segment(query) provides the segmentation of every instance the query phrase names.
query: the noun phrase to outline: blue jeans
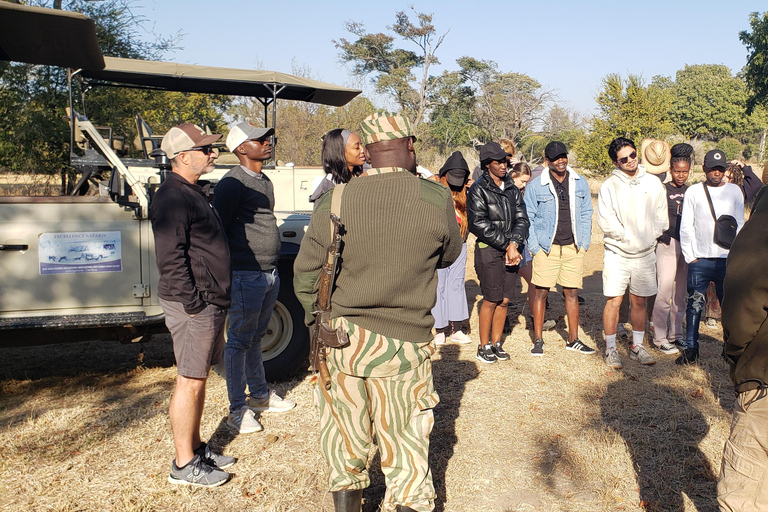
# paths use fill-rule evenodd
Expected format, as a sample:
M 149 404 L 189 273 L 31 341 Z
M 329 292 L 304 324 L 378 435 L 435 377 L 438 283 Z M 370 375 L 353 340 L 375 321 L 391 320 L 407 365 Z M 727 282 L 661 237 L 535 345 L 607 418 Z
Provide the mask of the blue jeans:
M 687 286 L 686 327 L 685 341 L 688 348 L 698 349 L 699 328 L 701 316 L 705 306 L 706 291 L 711 281 L 715 283 L 717 297 L 722 303 L 723 295 L 723 284 L 726 272 L 726 258 L 700 258 L 688 265 Z
M 229 312 L 230 325 L 224 355 L 226 370 L 226 380 L 231 412 L 237 411 L 246 405 L 246 384 L 252 397 L 263 398 L 269 394 L 263 365 L 261 339 L 265 333 L 279 292 L 280 281 L 277 269 L 268 272 L 256 271 L 233 271 L 231 294 L 232 303 Z

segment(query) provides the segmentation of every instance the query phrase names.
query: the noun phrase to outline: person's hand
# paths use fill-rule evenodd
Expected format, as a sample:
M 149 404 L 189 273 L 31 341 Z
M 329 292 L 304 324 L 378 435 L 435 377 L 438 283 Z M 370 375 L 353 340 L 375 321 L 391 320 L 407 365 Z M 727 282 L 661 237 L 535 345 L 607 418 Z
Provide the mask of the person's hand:
M 511 157 L 510 156 L 509 161 L 510 166 L 513 166 L 520 162 L 521 161 L 517 158 L 515 157 Z
M 697 262 L 698 260 L 698 258 L 697 258 L 693 260 L 689 263 L 689 265 Z
M 474 181 L 473 179 L 468 179 L 468 180 L 465 186 L 467 187 L 471 187 L 473 185 Z
M 518 251 L 516 243 L 512 242 L 508 246 L 506 250 L 505 259 L 505 264 L 513 266 L 513 265 L 517 265 L 522 261 L 522 257 Z
M 741 169 L 743 168 L 745 164 L 742 162 L 738 160 L 734 160 L 730 162 L 730 163 L 737 166 L 740 170 Z

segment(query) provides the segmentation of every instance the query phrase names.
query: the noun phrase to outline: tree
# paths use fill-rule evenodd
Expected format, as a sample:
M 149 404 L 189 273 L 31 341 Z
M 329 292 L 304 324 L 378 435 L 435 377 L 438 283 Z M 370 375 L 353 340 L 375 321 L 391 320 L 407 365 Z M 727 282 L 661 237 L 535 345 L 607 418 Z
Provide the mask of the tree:
M 670 114 L 677 129 L 687 137 L 703 137 L 709 139 L 718 139 L 724 136 L 733 136 L 745 132 L 747 119 L 746 114 L 747 90 L 744 81 L 732 75 L 730 70 L 726 65 L 687 65 L 676 73 L 674 97 Z
M 344 38 L 332 41 L 341 52 L 341 59 L 345 62 L 353 64 L 353 74 L 364 77 L 372 74 L 377 92 L 391 96 L 397 103 L 403 113 L 412 119 L 414 131 L 418 134 L 422 123 L 430 107 L 429 98 L 438 81 L 429 76 L 430 66 L 440 64 L 436 53 L 448 32 L 438 36 L 432 21 L 433 15 L 414 11 L 417 21 L 412 23 L 405 11 L 397 11 L 395 24 L 388 27 L 396 36 L 417 46 L 418 52 L 394 47 L 395 37 L 383 33 L 369 34 L 361 23 L 350 21 L 345 23 L 345 30 L 357 37 L 357 41 L 351 42 Z M 421 69 L 421 77 L 417 79 L 414 73 L 415 69 Z
M 643 138 L 652 138 L 663 139 L 673 132 L 673 127 L 669 119 L 669 111 L 671 98 L 668 81 L 657 76 L 648 87 L 641 76 L 630 74 L 625 80 L 618 74 L 610 74 L 602 79 L 602 89 L 596 98 L 599 113 L 590 120 L 588 133 L 577 142 L 575 149 L 582 165 L 602 173 L 608 172 L 613 166 L 606 152 L 608 145 L 613 138 L 620 136 L 632 139 L 638 146 Z
M 751 92 L 747 104 L 747 112 L 751 114 L 757 105 L 762 105 L 768 107 L 768 12 L 761 14 L 754 12 L 749 17 L 751 32 L 745 31 L 739 32 L 739 39 L 746 46 L 748 54 L 747 63 L 744 69 L 744 78 Z

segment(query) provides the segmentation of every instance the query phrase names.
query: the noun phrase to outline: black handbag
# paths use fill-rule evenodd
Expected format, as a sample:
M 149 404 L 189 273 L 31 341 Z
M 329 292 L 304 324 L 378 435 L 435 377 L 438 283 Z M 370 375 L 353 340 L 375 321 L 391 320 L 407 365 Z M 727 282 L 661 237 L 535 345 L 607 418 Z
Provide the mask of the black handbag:
M 715 222 L 713 242 L 717 245 L 725 249 L 730 249 L 733 242 L 736 236 L 738 224 L 735 218 L 730 215 L 726 215 L 716 216 L 711 198 L 706 183 L 703 183 L 704 190 L 707 198 L 712 216 Z

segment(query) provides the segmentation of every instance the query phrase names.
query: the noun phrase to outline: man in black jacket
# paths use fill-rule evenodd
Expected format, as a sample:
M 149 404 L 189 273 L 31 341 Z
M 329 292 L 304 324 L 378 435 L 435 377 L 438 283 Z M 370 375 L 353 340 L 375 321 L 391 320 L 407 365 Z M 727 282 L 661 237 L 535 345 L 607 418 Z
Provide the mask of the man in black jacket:
M 223 469 L 235 463 L 236 459 L 215 453 L 200 437 L 200 425 L 204 405 L 206 381 L 211 365 L 220 361 L 224 345 L 223 330 L 227 309 L 230 305 L 230 260 L 227 242 L 218 216 L 208 201 L 206 189 L 198 183 L 200 176 L 212 171 L 216 154 L 211 146 L 221 135 L 209 135 L 193 124 L 182 124 L 169 130 L 163 139 L 161 147 L 171 161 L 172 171 L 154 196 L 149 210 L 155 239 L 156 257 L 160 275 L 158 293 L 168 329 L 172 335 L 178 374 L 176 388 L 170 402 L 169 413 L 176 455 L 171 467 L 169 483 L 212 487 L 224 484 L 231 476 Z
M 741 230 L 730 248 L 724 282 L 724 299 L 722 303 L 722 321 L 725 341 L 724 352 L 730 366 L 730 373 L 737 395 L 730 436 L 725 445 L 718 487 L 718 502 L 722 511 L 768 510 L 768 398 L 768 313 L 768 276 L 764 268 L 765 255 L 768 251 L 768 232 L 765 227 L 768 222 L 768 201 L 764 186 L 758 195 L 749 220 Z
M 467 195 L 467 213 L 469 229 L 478 239 L 474 254 L 475 266 L 484 299 L 479 312 L 480 343 L 476 357 L 483 363 L 495 363 L 498 359 L 507 360 L 511 358 L 503 349 L 501 341 L 509 300 L 514 295 L 515 275 L 521 260 L 521 255 L 528 232 L 529 222 L 521 194 L 512 180 L 507 177 L 507 154 L 498 143 L 492 142 L 480 147 L 480 157 L 483 174 L 472 186 Z

